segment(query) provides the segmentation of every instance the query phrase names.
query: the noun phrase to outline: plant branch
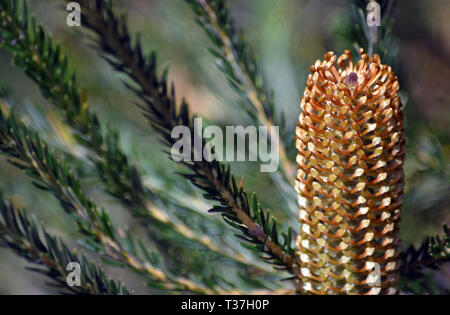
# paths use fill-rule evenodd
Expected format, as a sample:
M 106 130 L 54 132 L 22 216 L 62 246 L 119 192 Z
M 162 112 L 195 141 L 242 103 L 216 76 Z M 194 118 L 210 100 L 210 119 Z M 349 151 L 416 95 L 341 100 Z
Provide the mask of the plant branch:
M 115 281 L 111 279 L 107 279 L 102 269 L 97 267 L 94 263 L 90 262 L 84 255 L 78 255 L 75 250 L 71 252 L 62 240 L 49 234 L 44 227 L 37 222 L 35 218 L 30 216 L 25 212 L 16 210 L 11 203 L 6 203 L 0 193 L 0 240 L 10 248 L 18 255 L 39 267 L 30 269 L 43 274 L 55 281 L 60 287 L 68 290 L 72 293 L 77 294 L 110 295 L 126 295 L 130 294 L 124 285 L 120 282 Z M 69 287 L 66 282 L 66 266 L 72 262 L 78 262 L 81 268 L 80 273 L 80 286 Z
M 0 152 L 10 158 L 10 163 L 19 168 L 25 170 L 30 177 L 34 179 L 34 183 L 38 188 L 52 192 L 62 205 L 66 212 L 73 215 L 81 232 L 93 240 L 90 244 L 99 250 L 109 258 L 135 272 L 146 277 L 156 286 L 165 290 L 175 290 L 203 294 L 209 294 L 220 293 L 219 289 L 213 290 L 196 284 L 190 280 L 171 275 L 169 271 L 158 268 L 156 260 L 152 259 L 150 254 L 138 239 L 137 243 L 145 260 L 138 258 L 138 251 L 135 244 L 136 242 L 129 234 L 115 228 L 104 209 L 99 209 L 94 202 L 86 197 L 81 189 L 81 184 L 72 172 L 63 159 L 55 157 L 53 153 L 37 134 L 27 129 L 25 125 L 17 121 L 13 113 L 7 118 L 0 109 Z
M 256 117 L 257 121 L 262 125 L 268 127 L 268 133 L 279 146 L 279 150 L 282 172 L 286 180 L 290 182 L 293 177 L 294 179 L 295 167 L 291 162 L 288 157 L 286 145 L 280 138 L 278 134 L 272 132 L 271 127 L 280 124 L 274 122 L 274 109 L 273 98 L 265 93 L 266 88 L 257 67 L 256 59 L 253 55 L 243 37 L 242 32 L 237 32 L 233 26 L 232 22 L 229 15 L 229 10 L 225 0 L 185 0 L 190 4 L 197 16 L 199 23 L 205 30 L 214 44 L 218 47 L 219 50 L 210 49 L 211 53 L 225 65 L 218 66 L 227 77 L 231 85 L 239 94 L 244 96 L 250 108 L 248 110 L 251 115 Z
M 444 233 L 442 237 L 438 236 L 431 237 L 427 237 L 420 247 L 416 250 L 412 245 L 401 254 L 401 263 L 400 272 L 403 277 L 415 277 L 420 276 L 422 271 L 426 269 L 436 269 L 441 265 L 450 261 L 450 229 L 444 224 Z
M 125 17 L 117 18 L 113 12 L 111 4 L 102 1 L 80 0 L 83 11 L 83 20 L 86 26 L 98 35 L 97 39 L 99 47 L 103 52 L 102 56 L 117 70 L 125 73 L 135 82 L 137 86 L 126 85 L 146 104 L 141 106 L 142 110 L 153 126 L 161 135 L 165 144 L 169 146 L 173 145 L 175 140 L 171 136 L 171 131 L 174 127 L 179 125 L 193 128 L 186 101 L 183 101 L 178 112 L 176 108 L 175 93 L 173 84 L 169 91 L 167 84 L 167 71 L 159 79 L 156 73 L 156 60 L 154 52 L 145 58 L 138 39 L 133 46 L 125 21 Z M 281 267 L 297 274 L 294 250 L 291 246 L 292 238 L 292 232 L 284 233 L 284 243 L 279 242 L 278 223 L 273 219 L 269 219 L 269 213 L 261 209 L 254 197 L 252 208 L 248 200 L 247 194 L 242 186 L 238 187 L 229 168 L 216 161 L 202 161 L 200 162 L 182 162 L 194 173 L 184 175 L 195 185 L 205 191 L 205 198 L 218 202 L 221 206 L 216 206 L 210 211 L 222 213 L 225 221 L 242 232 L 241 237 L 247 241 L 255 244 L 257 249 L 267 254 L 266 258 L 272 260 Z M 198 137 L 193 132 L 192 137 Z M 204 145 L 204 139 L 199 139 Z
M 77 141 L 92 153 L 91 158 L 95 163 L 107 191 L 118 199 L 135 214 L 145 219 L 151 223 L 156 222 L 164 229 L 176 232 L 183 239 L 192 241 L 221 256 L 248 266 L 252 264 L 245 257 L 225 248 L 208 236 L 202 236 L 172 216 L 154 202 L 155 196 L 143 185 L 141 176 L 129 157 L 120 149 L 118 132 L 110 128 L 102 128 L 99 118 L 89 110 L 87 100 L 81 93 L 74 72 L 69 69 L 67 58 L 45 33 L 42 27 L 36 25 L 34 18 L 29 23 L 26 2 L 23 3 L 23 12 L 19 13 L 14 1 L 10 0 L 0 0 L 0 13 L 3 19 L 0 25 L 0 46 L 14 53 L 14 64 L 25 71 L 27 75 L 37 83 L 43 95 L 56 107 L 63 113 L 65 121 L 74 130 Z
M 348 36 L 350 40 L 357 45 L 356 53 L 358 53 L 359 48 L 367 48 L 364 50 L 368 51 L 369 55 L 378 54 L 383 60 L 389 53 L 389 47 L 394 21 L 393 16 L 397 2 L 397 0 L 382 0 L 376 1 L 379 3 L 381 10 L 381 26 L 372 28 L 367 25 L 366 11 L 369 1 L 365 0 L 352 0 L 353 20 L 353 24 Z

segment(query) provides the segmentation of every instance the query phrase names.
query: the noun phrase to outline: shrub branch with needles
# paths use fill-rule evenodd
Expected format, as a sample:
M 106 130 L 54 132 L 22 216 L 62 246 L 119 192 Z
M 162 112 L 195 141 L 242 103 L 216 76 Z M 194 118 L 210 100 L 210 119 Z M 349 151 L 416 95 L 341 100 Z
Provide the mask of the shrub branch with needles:
M 8 116 L 2 108 L 0 112 L 0 150 L 15 167 L 25 170 L 38 188 L 52 193 L 60 202 L 64 210 L 71 215 L 81 231 L 85 246 L 99 254 L 104 261 L 134 272 L 144 278 L 147 284 L 158 292 L 206 294 L 293 294 L 291 289 L 273 290 L 268 288 L 266 277 L 290 274 L 287 279 L 296 279 L 298 294 L 309 286 L 301 270 L 300 252 L 294 245 L 295 235 L 291 229 L 285 230 L 277 219 L 259 204 L 255 194 L 248 194 L 242 179 L 239 184 L 229 165 L 216 161 L 180 162 L 189 171 L 180 175 L 202 191 L 205 199 L 215 204 L 208 212 L 220 214 L 224 222 L 232 227 L 242 244 L 282 271 L 278 273 L 257 267 L 259 280 L 245 275 L 249 282 L 263 289 L 254 291 L 242 290 L 228 279 L 208 274 L 204 270 L 210 262 L 200 257 L 179 261 L 164 253 L 167 247 L 189 257 L 189 248 L 183 248 L 184 243 L 197 247 L 202 256 L 210 255 L 244 270 L 250 270 L 255 262 L 232 246 L 223 246 L 218 237 L 201 232 L 178 218 L 180 211 L 199 213 L 188 206 L 179 207 L 176 197 L 167 192 L 153 191 L 144 182 L 144 176 L 132 157 L 120 147 L 120 133 L 105 126 L 99 117 L 92 112 L 66 56 L 42 27 L 37 26 L 34 18 L 29 18 L 26 1 L 0 0 L 0 47 L 12 53 L 14 65 L 22 69 L 38 86 L 42 94 L 62 116 L 73 132 L 78 144 L 87 149 L 88 159 L 81 157 L 83 163 L 93 162 L 105 190 L 149 227 L 149 242 L 145 242 L 130 232 L 114 226 L 107 212 L 86 195 L 79 179 L 68 165 L 69 154 L 51 149 L 39 135 L 15 117 L 14 110 Z M 136 104 L 161 138 L 167 150 L 176 142 L 170 135 L 174 127 L 185 126 L 191 130 L 192 158 L 197 153 L 193 144 L 197 141 L 204 145 L 205 141 L 193 132 L 193 119 L 186 99 L 177 104 L 174 85 L 167 82 L 168 70 L 157 71 L 156 52 L 144 53 L 140 39 L 130 35 L 125 15 L 116 14 L 111 1 L 81 0 L 83 26 L 89 29 L 97 51 L 113 68 L 131 79 L 124 84 L 137 98 Z M 275 139 L 280 146 L 282 180 L 288 184 L 296 167 L 289 159 L 293 135 L 285 134 L 283 119 L 277 119 L 272 94 L 263 80 L 257 60 L 246 41 L 244 32 L 235 30 L 227 0 L 186 0 L 214 45 L 209 52 L 220 61 L 218 65 L 230 83 L 246 102 L 245 110 L 256 123 L 267 126 L 281 125 L 283 136 Z M 81 262 L 84 286 L 68 291 L 78 294 L 129 294 L 128 290 L 119 282 L 108 279 L 96 264 L 70 251 L 60 239 L 50 235 L 32 217 L 0 199 L 0 240 L 18 254 L 34 263 L 46 265 L 41 271 L 64 287 L 64 264 L 72 260 Z M 449 260 L 450 243 L 446 226 L 444 236 L 429 238 L 417 249 L 411 247 L 400 254 L 399 273 L 402 278 L 423 277 L 426 270 L 436 269 Z M 396 0 L 379 0 L 387 28 L 377 31 L 376 38 L 370 35 L 361 14 L 365 9 L 366 1 L 354 0 L 353 5 L 357 27 L 347 35 L 359 53 L 359 47 L 369 47 L 368 51 L 393 58 L 388 48 Z M 202 224 L 222 227 L 223 223 L 201 213 Z M 196 272 L 181 273 L 181 269 L 189 269 L 196 265 Z M 323 283 L 314 277 L 316 287 L 320 289 Z M 171 212 L 175 206 L 178 212 Z

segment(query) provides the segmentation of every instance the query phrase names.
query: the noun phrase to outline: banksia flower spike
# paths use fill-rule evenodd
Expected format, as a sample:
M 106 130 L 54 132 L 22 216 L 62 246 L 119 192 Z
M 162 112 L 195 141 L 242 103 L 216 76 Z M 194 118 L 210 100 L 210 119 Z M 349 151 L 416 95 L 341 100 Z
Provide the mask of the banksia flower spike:
M 378 54 L 370 57 L 361 50 L 361 59 L 354 63 L 349 50 L 339 57 L 330 52 L 326 54 L 323 61 L 318 60 L 312 68 L 301 103 L 302 113 L 297 127 L 298 169 L 296 187 L 299 197 L 301 231 L 297 242 L 300 267 L 299 292 L 307 294 L 396 294 L 395 286 L 398 280 L 399 234 L 400 209 L 402 204 L 404 180 L 402 167 L 405 155 L 405 138 L 403 124 L 402 104 L 398 95 L 399 83 L 390 66 L 381 64 Z

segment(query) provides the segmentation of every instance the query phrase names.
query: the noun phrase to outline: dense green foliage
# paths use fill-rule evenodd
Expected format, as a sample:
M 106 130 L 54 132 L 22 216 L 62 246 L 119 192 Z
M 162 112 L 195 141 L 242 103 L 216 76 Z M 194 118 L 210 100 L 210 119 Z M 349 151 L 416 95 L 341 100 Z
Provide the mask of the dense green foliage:
M 191 205 L 177 201 L 175 192 L 153 191 L 146 184 L 137 162 L 120 146 L 121 133 L 103 122 L 92 110 L 67 56 L 28 12 L 26 1 L 0 0 L 0 47 L 12 53 L 14 65 L 21 69 L 36 83 L 42 95 L 61 114 L 80 147 L 87 151 L 87 160 L 83 160 L 50 144 L 23 122 L 13 110 L 4 110 L 13 103 L 6 94 L 1 103 L 9 103 L 0 110 L 0 153 L 8 157 L 10 163 L 27 174 L 39 189 L 53 194 L 78 226 L 82 246 L 91 253 L 99 255 L 104 263 L 133 272 L 156 292 L 173 293 L 218 294 L 263 292 L 274 293 L 281 287 L 290 287 L 280 280 L 293 280 L 298 274 L 295 234 L 289 224 L 283 224 L 258 202 L 256 195 L 248 193 L 243 176 L 240 184 L 228 164 L 216 161 L 180 162 L 186 171 L 177 174 L 180 181 L 185 179 L 201 190 L 205 199 L 213 203 L 208 215 L 201 213 Z M 145 53 L 139 36 L 131 36 L 125 16 L 115 13 L 112 1 L 81 0 L 83 26 L 89 30 L 96 50 L 114 69 L 127 77 L 124 81 L 126 88 L 135 95 L 136 104 L 155 131 L 168 152 L 175 141 L 171 136 L 172 128 L 182 125 L 193 131 L 193 118 L 187 101 L 176 102 L 175 85 L 168 82 L 168 69 L 158 72 L 156 52 Z M 214 46 L 209 49 L 230 84 L 246 103 L 245 111 L 255 125 L 280 126 L 280 172 L 272 176 L 272 183 L 285 193 L 286 205 L 295 203 L 295 195 L 290 184 L 295 168 L 293 160 L 293 131 L 286 127 L 285 118 L 278 118 L 273 94 L 264 80 L 256 58 L 242 32 L 233 25 L 227 0 L 186 0 Z M 71 290 L 80 294 L 129 294 L 121 283 L 107 279 L 102 270 L 84 256 L 78 256 L 69 251 L 63 241 L 49 234 L 31 217 L 0 198 L 0 237 L 5 244 L 27 260 L 47 266 L 44 273 L 63 287 L 65 282 L 65 264 L 77 260 L 82 266 L 82 286 Z M 445 227 L 443 239 L 438 236 L 426 240 L 419 249 L 409 248 L 402 255 L 402 288 L 418 293 L 428 289 L 423 286 L 413 286 L 412 281 L 422 281 L 430 268 L 437 268 L 450 259 L 449 229 Z M 131 230 L 118 227 L 110 217 L 111 211 L 102 208 L 85 190 L 82 183 L 83 172 L 71 163 L 75 160 L 77 165 L 92 162 L 105 191 L 121 203 L 146 229 L 145 238 Z M 387 27 L 378 33 L 375 43 L 371 39 L 361 15 L 366 5 L 365 1 L 354 1 L 355 26 L 347 36 L 349 41 L 372 49 L 388 59 L 396 58 L 388 51 L 395 1 L 381 1 Z M 276 211 L 295 218 L 292 207 L 282 206 Z M 208 256 L 224 266 L 221 273 L 204 258 Z M 276 268 L 255 262 L 258 256 Z M 191 217 L 190 225 L 181 219 L 180 213 Z M 204 141 L 193 132 L 191 142 Z M 231 230 L 235 237 L 233 241 L 225 240 Z M 223 221 L 214 219 L 219 213 Z

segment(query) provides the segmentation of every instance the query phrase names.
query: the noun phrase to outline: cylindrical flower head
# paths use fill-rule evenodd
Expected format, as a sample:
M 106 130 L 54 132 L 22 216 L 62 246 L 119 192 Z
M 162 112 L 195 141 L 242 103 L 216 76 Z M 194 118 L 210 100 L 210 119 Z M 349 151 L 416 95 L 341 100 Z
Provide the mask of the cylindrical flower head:
M 297 242 L 300 274 L 298 281 L 299 292 L 307 294 L 396 294 L 395 284 L 398 280 L 399 234 L 400 209 L 402 204 L 404 180 L 403 169 L 405 146 L 402 106 L 398 93 L 400 85 L 390 66 L 381 64 L 378 54 L 370 57 L 362 51 L 360 60 L 354 64 L 350 51 L 346 51 L 342 56 L 338 57 L 331 52 L 326 54 L 323 61 L 318 60 L 312 68 L 301 103 L 302 110 L 296 132 L 296 137 L 298 172 L 296 180 L 296 188 L 299 198 L 301 228 Z

